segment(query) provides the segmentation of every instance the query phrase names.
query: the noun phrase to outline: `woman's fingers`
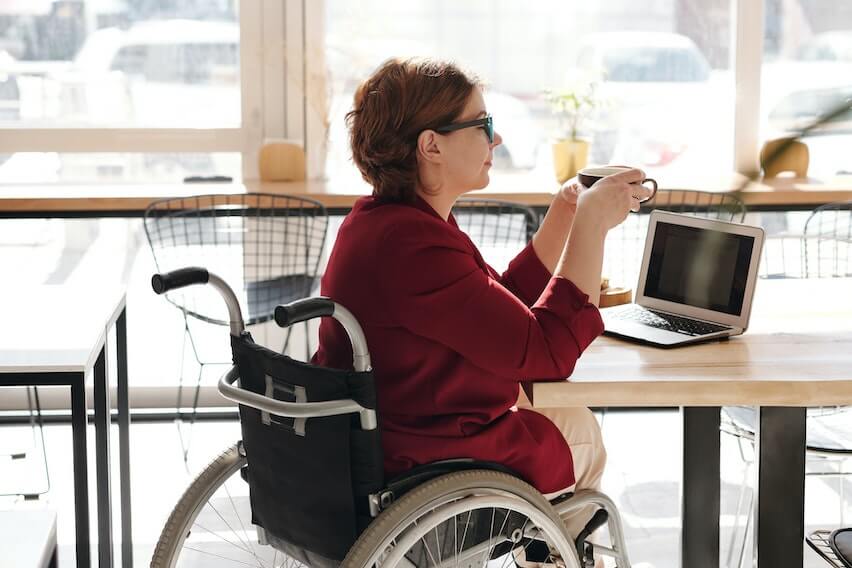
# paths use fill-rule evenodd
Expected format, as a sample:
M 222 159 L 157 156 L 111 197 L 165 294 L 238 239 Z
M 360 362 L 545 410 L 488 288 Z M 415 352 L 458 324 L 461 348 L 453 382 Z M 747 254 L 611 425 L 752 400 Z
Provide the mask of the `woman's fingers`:
M 655 193 L 653 188 L 649 188 L 643 185 L 635 184 L 631 184 L 632 192 L 633 197 L 637 199 L 641 202 L 650 199 L 653 195 Z
M 605 179 L 611 179 L 616 181 L 634 184 L 641 183 L 646 177 L 644 172 L 637 168 L 631 168 L 606 177 Z
M 635 197 L 631 197 L 631 205 L 630 210 L 633 212 L 638 212 L 640 209 L 641 205 L 641 201 Z

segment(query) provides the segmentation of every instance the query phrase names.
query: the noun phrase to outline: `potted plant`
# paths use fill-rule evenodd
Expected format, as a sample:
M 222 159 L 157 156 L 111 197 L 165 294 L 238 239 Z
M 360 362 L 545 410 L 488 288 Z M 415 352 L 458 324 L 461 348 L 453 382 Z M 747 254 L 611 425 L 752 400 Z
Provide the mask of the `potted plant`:
M 545 97 L 551 107 L 552 111 L 559 119 L 559 134 L 552 144 L 554 171 L 560 184 L 575 176 L 578 170 L 586 166 L 589 153 L 589 142 L 579 137 L 583 124 L 601 104 L 597 91 L 599 83 L 595 76 L 578 76 L 567 80 L 565 86 L 558 89 L 549 89 L 544 91 Z

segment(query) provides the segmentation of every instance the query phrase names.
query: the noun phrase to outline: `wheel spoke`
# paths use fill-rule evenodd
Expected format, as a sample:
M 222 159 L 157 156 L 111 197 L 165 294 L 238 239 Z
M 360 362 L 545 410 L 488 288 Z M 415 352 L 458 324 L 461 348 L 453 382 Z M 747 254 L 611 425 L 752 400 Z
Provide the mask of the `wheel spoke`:
M 217 532 L 207 528 L 203 525 L 199 524 L 196 524 L 197 527 L 208 533 L 218 539 L 229 544 L 235 548 L 241 550 L 246 553 L 253 556 L 252 551 L 242 546 L 227 539 Z
M 222 555 L 199 549 L 191 547 L 185 546 L 184 549 L 195 552 L 205 555 L 214 557 L 254 568 L 258 565 L 252 565 L 247 562 L 230 558 Z
M 236 505 L 226 482 L 223 486 L 229 502 L 242 530 L 242 534 L 249 535 L 243 522 L 242 517 L 237 509 Z M 265 568 L 265 564 L 263 562 L 257 555 L 255 548 L 251 543 L 251 541 L 243 541 L 252 551 L 252 552 L 260 564 Z

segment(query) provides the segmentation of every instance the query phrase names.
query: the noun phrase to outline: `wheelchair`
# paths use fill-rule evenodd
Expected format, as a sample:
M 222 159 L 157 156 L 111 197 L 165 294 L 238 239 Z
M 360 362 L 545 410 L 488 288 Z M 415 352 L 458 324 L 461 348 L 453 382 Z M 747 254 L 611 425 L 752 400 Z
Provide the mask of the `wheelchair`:
M 385 481 L 369 352 L 359 323 L 347 309 L 327 298 L 311 298 L 276 307 L 275 320 L 282 328 L 317 317 L 333 317 L 345 328 L 353 349 L 353 371 L 324 368 L 297 361 L 255 343 L 244 327 L 238 298 L 222 279 L 202 268 L 191 267 L 152 276 L 152 286 L 157 294 L 189 285 L 210 284 L 222 295 L 228 307 L 233 365 L 218 381 L 219 392 L 239 406 L 242 440 L 226 448 L 191 482 L 164 525 L 151 562 L 153 568 L 228 565 L 274 567 L 306 566 L 312 568 L 410 567 L 561 566 L 575 568 L 593 567 L 596 553 L 613 557 L 618 568 L 629 568 L 620 516 L 612 501 L 602 493 L 587 491 L 564 494 L 551 502 L 503 465 L 457 458 L 420 466 L 396 478 Z M 560 517 L 592 504 L 598 507 L 592 519 L 576 539 L 568 534 Z M 607 523 L 610 546 L 588 543 L 589 533 Z

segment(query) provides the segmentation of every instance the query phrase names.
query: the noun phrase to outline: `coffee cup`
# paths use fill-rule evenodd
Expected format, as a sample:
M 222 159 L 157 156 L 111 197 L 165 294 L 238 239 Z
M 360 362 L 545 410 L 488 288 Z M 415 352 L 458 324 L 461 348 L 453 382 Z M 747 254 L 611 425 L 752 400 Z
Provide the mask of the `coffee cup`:
M 578 181 L 584 186 L 588 188 L 602 178 L 611 175 L 623 172 L 632 169 L 624 166 L 606 166 L 602 167 L 592 167 L 580 169 L 577 175 Z M 642 185 L 649 183 L 653 186 L 651 195 L 644 199 L 640 200 L 640 203 L 644 203 L 654 198 L 658 189 L 657 182 L 651 178 L 645 178 L 636 185 Z

